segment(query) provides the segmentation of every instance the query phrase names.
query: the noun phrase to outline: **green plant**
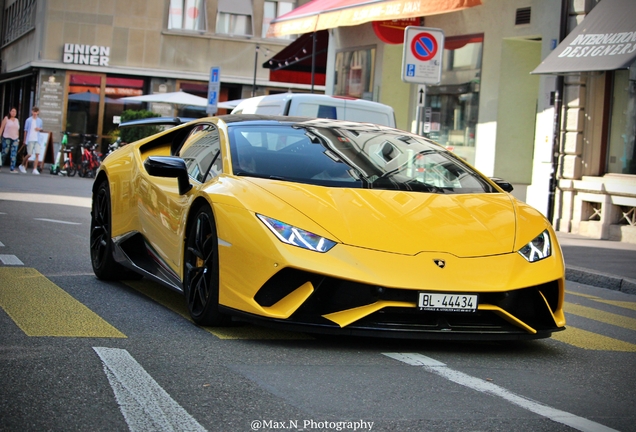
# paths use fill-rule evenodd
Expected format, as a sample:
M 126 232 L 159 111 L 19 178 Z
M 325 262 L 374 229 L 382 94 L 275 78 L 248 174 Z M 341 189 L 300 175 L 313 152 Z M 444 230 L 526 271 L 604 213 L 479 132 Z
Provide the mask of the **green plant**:
M 119 131 L 122 142 L 130 143 L 154 134 L 160 132 L 161 128 L 158 126 L 134 126 L 122 128 Z M 159 117 L 159 115 L 153 112 L 146 110 L 124 110 L 121 116 L 121 121 L 122 123 L 133 120 L 137 120 L 155 117 Z

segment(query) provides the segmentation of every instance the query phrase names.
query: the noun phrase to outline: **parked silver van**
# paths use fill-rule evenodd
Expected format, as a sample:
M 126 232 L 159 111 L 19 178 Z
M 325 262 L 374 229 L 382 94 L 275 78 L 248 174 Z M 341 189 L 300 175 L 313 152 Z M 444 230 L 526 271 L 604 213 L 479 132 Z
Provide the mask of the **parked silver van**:
M 395 115 L 392 107 L 376 102 L 359 99 L 339 97 L 319 94 L 291 93 L 278 94 L 249 98 L 242 101 L 232 110 L 232 114 L 253 114 L 276 115 L 312 117 L 346 120 L 378 124 L 386 126 L 395 127 Z

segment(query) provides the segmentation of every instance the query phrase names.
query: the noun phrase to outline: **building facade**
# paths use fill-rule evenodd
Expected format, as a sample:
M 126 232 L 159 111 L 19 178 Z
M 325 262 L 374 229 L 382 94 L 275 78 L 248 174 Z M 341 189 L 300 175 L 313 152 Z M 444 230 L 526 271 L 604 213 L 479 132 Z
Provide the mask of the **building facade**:
M 96 134 L 104 144 L 117 128 L 118 118 L 125 109 L 141 109 L 142 104 L 123 102 L 124 97 L 181 90 L 207 98 L 211 67 L 218 67 L 220 71 L 219 101 L 235 100 L 253 95 L 290 91 L 309 91 L 310 84 L 271 82 L 268 70 L 261 67 L 261 63 L 288 45 L 293 37 L 269 38 L 265 36 L 269 21 L 291 10 L 304 1 L 286 0 L 138 0 L 133 1 L 101 0 L 3 0 L 1 23 L 0 108 L 4 115 L 13 107 L 17 107 L 22 122 L 28 117 L 32 106 L 38 105 L 45 130 L 51 131 L 55 142 L 59 142 L 63 130 L 75 134 Z M 202 117 L 206 108 L 184 107 L 155 103 L 148 107 L 156 113 L 167 116 L 177 114 L 188 117 Z M 316 90 L 322 92 L 325 86 L 317 86 Z

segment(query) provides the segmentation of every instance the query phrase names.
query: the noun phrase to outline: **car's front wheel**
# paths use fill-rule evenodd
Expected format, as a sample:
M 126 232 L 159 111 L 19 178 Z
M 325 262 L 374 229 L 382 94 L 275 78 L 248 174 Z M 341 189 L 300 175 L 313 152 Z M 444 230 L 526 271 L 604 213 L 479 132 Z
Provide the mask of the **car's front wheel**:
M 194 212 L 187 234 L 184 257 L 184 279 L 183 283 L 187 306 L 191 317 L 196 324 L 204 326 L 220 326 L 229 324 L 230 320 L 228 316 L 219 312 L 219 273 L 218 240 L 214 217 L 210 206 L 203 206 Z
M 92 209 L 91 214 L 90 245 L 91 261 L 94 273 L 99 279 L 106 280 L 129 279 L 141 278 L 140 276 L 118 263 L 114 260 L 112 251 L 111 232 L 112 225 L 111 220 L 111 201 L 109 184 L 107 180 L 102 180 L 93 195 Z

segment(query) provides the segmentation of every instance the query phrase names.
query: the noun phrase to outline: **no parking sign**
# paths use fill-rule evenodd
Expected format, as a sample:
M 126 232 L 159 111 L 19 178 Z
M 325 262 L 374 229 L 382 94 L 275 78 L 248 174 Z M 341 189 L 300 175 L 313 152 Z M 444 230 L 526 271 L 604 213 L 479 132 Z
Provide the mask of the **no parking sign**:
M 444 32 L 440 29 L 410 26 L 405 29 L 404 47 L 402 69 L 402 80 L 407 83 L 428 84 L 439 84 L 441 80 L 441 76 L 444 42 Z

